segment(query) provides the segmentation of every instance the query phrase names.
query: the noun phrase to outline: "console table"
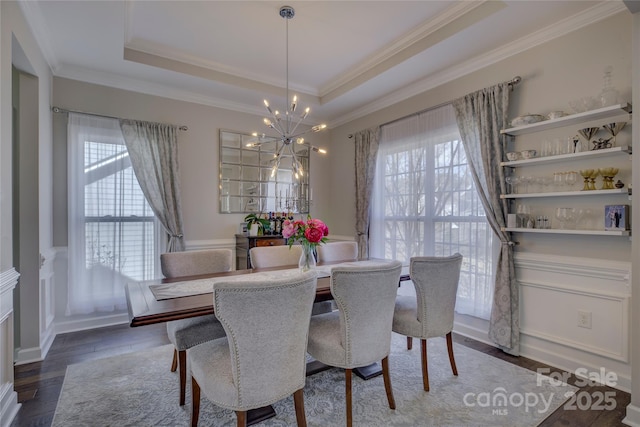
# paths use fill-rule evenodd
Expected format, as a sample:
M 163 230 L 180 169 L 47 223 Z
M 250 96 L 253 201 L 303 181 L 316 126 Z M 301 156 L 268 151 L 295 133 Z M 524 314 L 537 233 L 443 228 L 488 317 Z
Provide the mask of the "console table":
M 287 240 L 280 235 L 254 236 L 249 236 L 241 234 L 235 234 L 236 270 L 248 269 L 252 268 L 249 254 L 249 250 L 254 247 L 275 246 L 287 245 Z

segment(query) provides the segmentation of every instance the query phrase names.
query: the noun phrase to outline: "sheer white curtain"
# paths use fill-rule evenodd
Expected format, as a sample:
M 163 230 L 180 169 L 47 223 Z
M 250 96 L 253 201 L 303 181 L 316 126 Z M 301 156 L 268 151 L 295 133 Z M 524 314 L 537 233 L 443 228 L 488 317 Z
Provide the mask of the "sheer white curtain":
M 447 105 L 382 126 L 372 200 L 370 235 L 371 256 L 378 258 L 392 258 L 407 263 L 412 256 L 447 256 L 457 252 L 464 256 L 456 308 L 457 312 L 487 319 L 490 313 L 492 300 L 495 245 L 492 232 L 486 221 L 484 210 L 477 196 L 458 129 L 453 108 Z
M 69 275 L 68 280 L 67 315 L 126 310 L 124 286 L 127 280 L 142 280 L 154 278 L 158 275 L 157 259 L 158 255 L 158 228 L 152 212 L 145 200 L 133 172 L 118 120 L 88 115 L 69 113 L 68 126 L 68 232 Z

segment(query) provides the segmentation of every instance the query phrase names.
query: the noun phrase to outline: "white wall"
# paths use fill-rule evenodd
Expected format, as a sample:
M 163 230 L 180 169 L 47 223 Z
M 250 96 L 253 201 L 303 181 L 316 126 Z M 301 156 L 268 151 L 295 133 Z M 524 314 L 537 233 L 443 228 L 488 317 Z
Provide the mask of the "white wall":
M 52 295 L 52 276 L 38 274 L 39 257 L 31 261 L 33 271 L 28 281 L 19 279 L 13 257 L 13 191 L 12 126 L 12 65 L 37 78 L 37 88 L 33 92 L 38 100 L 30 112 L 33 129 L 37 129 L 34 146 L 37 151 L 37 168 L 40 175 L 31 188 L 37 193 L 37 213 L 28 219 L 33 230 L 37 230 L 35 245 L 39 246 L 39 253 L 52 254 L 51 211 L 51 116 L 49 112 L 51 89 L 51 73 L 37 44 L 30 31 L 17 2 L 0 2 L 0 208 L 0 360 L 0 425 L 11 420 L 17 408 L 13 383 L 14 339 L 14 324 L 19 328 L 18 345 L 15 350 L 18 358 L 23 355 L 27 358 L 40 358 L 52 341 L 51 326 L 52 315 L 45 310 L 52 306 L 41 298 Z M 16 293 L 19 307 L 12 306 L 12 293 Z M 14 313 L 16 307 L 24 316 L 17 318 Z M 46 270 L 49 264 L 47 259 L 42 267 Z

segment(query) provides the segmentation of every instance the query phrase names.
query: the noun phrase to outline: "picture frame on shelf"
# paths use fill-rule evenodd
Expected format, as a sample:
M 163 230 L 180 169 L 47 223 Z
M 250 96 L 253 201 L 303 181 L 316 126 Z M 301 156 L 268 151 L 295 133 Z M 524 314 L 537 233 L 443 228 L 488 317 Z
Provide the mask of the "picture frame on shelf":
M 605 218 L 605 230 L 609 231 L 616 230 L 629 230 L 629 205 L 606 205 L 604 210 Z

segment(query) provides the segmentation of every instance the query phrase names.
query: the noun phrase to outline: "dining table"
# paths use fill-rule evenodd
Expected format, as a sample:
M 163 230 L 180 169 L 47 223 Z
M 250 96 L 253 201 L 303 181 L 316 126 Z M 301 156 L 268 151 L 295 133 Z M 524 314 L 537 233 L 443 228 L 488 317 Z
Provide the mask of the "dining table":
M 293 274 L 298 271 L 298 266 L 283 266 L 268 268 L 236 270 L 218 273 L 141 281 L 130 281 L 125 286 L 126 299 L 131 327 L 136 327 L 195 317 L 214 313 L 212 292 L 214 284 L 222 281 L 226 282 L 245 279 L 252 275 L 252 279 L 262 275 L 266 277 L 274 275 Z M 329 301 L 333 299 L 330 287 L 331 268 L 338 266 L 355 266 L 378 265 L 385 260 L 366 260 L 317 264 L 316 269 L 318 275 L 315 302 Z M 276 415 L 273 408 L 269 406 L 248 412 L 248 426 Z M 366 380 L 382 374 L 380 364 L 374 364 L 354 369 L 354 373 Z M 307 376 L 330 368 L 314 359 L 307 364 Z M 400 282 L 410 280 L 409 274 L 403 271 L 400 277 Z

